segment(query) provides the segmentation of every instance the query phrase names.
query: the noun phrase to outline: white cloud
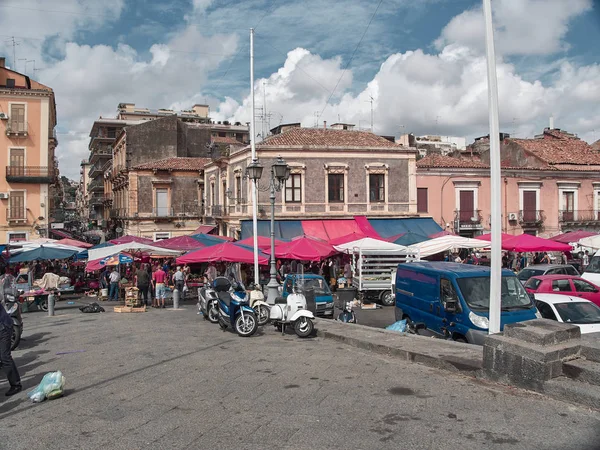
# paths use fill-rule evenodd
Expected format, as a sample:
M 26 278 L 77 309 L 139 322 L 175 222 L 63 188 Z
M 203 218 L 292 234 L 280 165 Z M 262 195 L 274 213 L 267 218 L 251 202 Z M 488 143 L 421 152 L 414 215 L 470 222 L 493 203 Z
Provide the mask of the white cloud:
M 574 18 L 592 9 L 592 0 L 496 0 L 492 2 L 494 19 L 496 47 L 499 53 L 507 55 L 536 55 L 552 54 L 566 49 L 567 45 L 564 39 L 567 33 L 569 22 Z M 438 51 L 450 44 L 459 44 L 481 51 L 485 48 L 483 16 L 481 6 L 466 11 L 453 18 L 443 29 L 441 35 L 435 43 Z

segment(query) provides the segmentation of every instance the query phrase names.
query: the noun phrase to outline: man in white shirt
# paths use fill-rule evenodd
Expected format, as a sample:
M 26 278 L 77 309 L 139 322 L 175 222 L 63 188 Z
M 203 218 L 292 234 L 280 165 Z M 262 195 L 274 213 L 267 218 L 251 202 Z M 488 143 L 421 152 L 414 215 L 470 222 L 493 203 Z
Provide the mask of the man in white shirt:
M 121 278 L 116 266 L 115 266 L 109 277 L 110 285 L 109 300 L 118 301 L 119 293 L 119 283 Z
M 179 291 L 181 297 L 181 295 L 182 295 L 185 283 L 185 278 L 184 274 L 181 270 L 181 266 L 177 266 L 177 269 L 173 276 L 173 280 L 175 284 L 175 288 Z

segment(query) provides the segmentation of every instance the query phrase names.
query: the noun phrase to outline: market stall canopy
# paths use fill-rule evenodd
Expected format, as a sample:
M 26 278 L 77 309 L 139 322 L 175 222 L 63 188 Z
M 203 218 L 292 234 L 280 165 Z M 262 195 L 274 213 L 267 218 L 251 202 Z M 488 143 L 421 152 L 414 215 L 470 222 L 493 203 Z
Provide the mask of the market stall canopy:
M 250 264 L 254 264 L 254 254 L 252 248 L 230 242 L 223 242 L 223 243 L 191 252 L 177 258 L 177 264 L 191 264 L 207 262 L 234 262 Z M 268 256 L 259 250 L 259 264 L 263 265 L 267 265 L 269 261 Z
M 30 250 L 23 251 L 10 259 L 10 263 L 21 262 L 26 262 L 38 260 L 60 260 L 69 258 L 76 254 L 80 249 L 72 250 L 40 246 L 40 247 Z
M 422 242 L 409 246 L 409 250 L 415 251 L 422 258 L 450 250 L 456 248 L 466 248 L 468 249 L 489 247 L 489 242 L 478 239 L 474 239 L 453 235 L 449 235 L 445 236 L 442 236 Z
M 111 243 L 115 245 L 130 243 L 134 242 L 135 243 L 152 244 L 155 242 L 151 239 L 145 238 L 129 235 L 127 235 L 108 241 Z
M 570 245 L 558 242 L 548 239 L 544 239 L 539 237 L 526 234 L 522 234 L 517 236 L 505 234 L 502 234 L 502 249 L 507 251 L 526 252 L 556 251 L 563 252 L 568 252 L 572 251 L 572 247 Z M 489 242 L 491 241 L 491 234 L 484 234 L 475 238 Z
M 81 248 L 92 248 L 94 244 L 91 244 L 74 239 L 67 238 L 63 238 L 55 243 L 66 245 L 68 245 Z
M 162 248 L 146 244 L 134 242 L 127 243 L 99 248 L 93 248 L 88 250 L 88 257 L 91 261 L 104 258 L 108 256 L 115 255 L 124 252 L 141 252 L 155 255 L 168 256 L 180 255 L 181 251 Z
M 430 239 L 433 239 L 444 236 L 456 236 L 455 234 L 449 231 L 445 230 L 439 232 L 431 234 L 429 236 Z
M 306 236 L 298 237 L 287 243 L 280 245 L 275 248 L 275 254 L 276 258 L 289 259 L 304 261 L 318 261 L 328 257 L 336 253 L 335 249 L 325 241 Z
M 427 241 L 429 238 L 425 235 L 420 233 L 412 232 L 407 232 L 387 239 L 388 241 L 398 245 L 409 246 L 420 242 Z
M 194 232 L 193 234 L 207 234 L 214 230 L 215 226 L 213 225 L 200 225 Z
M 333 246 L 343 245 L 348 243 L 353 242 L 369 237 L 365 234 L 361 232 L 356 232 L 356 231 L 349 234 L 335 238 L 329 240 L 328 243 Z
M 338 252 L 347 253 L 351 253 L 359 251 L 366 252 L 380 252 L 388 254 L 399 253 L 406 253 L 407 247 L 389 242 L 371 238 L 364 238 L 339 245 L 335 245 L 334 247 Z
M 576 231 L 572 231 L 560 234 L 549 239 L 557 242 L 568 243 L 578 243 L 581 239 L 590 237 L 594 236 L 598 236 L 598 232 L 592 232 L 580 230 Z
M 43 247 L 48 248 L 64 250 L 75 251 L 76 253 L 81 251 L 81 248 L 69 245 L 59 244 L 55 241 L 43 243 L 36 241 L 24 241 L 17 244 L 10 244 L 9 246 L 11 255 L 14 255 Z
M 271 238 L 263 236 L 258 236 L 258 248 L 262 250 L 268 250 L 267 254 L 270 252 L 271 244 Z M 243 245 L 252 248 L 254 247 L 253 237 L 250 237 L 243 240 L 235 242 L 236 244 Z M 286 243 L 286 241 L 275 239 L 275 246 L 281 245 Z
M 188 236 L 196 240 L 206 247 L 216 245 L 224 242 L 231 241 L 232 239 L 221 236 L 198 233 L 200 234 L 195 234 Z
M 88 259 L 89 254 L 88 253 L 88 249 L 86 249 L 77 254 L 76 257 L 77 260 Z M 115 245 L 109 242 L 106 242 L 92 247 L 91 249 L 97 249 L 113 246 Z
M 594 249 L 600 249 L 600 235 L 593 235 L 595 236 L 591 236 L 580 239 L 577 243 L 582 246 Z
M 153 244 L 157 247 L 164 248 L 173 250 L 186 251 L 195 250 L 206 246 L 200 241 L 190 236 L 180 236 L 172 238 L 159 241 Z
M 120 254 L 110 256 L 103 258 L 91 261 L 87 263 L 85 268 L 86 272 L 91 272 L 102 269 L 107 266 L 115 266 L 121 264 L 126 264 L 131 263 L 135 260 L 132 256 L 125 253 L 118 253 Z

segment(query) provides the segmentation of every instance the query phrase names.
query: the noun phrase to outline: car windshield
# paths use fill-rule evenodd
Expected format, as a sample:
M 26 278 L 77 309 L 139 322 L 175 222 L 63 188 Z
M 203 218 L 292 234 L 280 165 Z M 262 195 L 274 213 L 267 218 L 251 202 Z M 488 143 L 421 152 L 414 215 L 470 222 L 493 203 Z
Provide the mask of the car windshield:
M 314 289 L 315 295 L 331 295 L 331 291 L 328 285 L 324 281 L 323 279 L 319 278 L 312 278 L 308 279 L 304 279 L 301 284 L 302 289 Z
M 600 323 L 600 308 L 591 302 L 576 302 L 572 303 L 560 303 L 554 305 L 563 321 L 563 322 L 577 324 L 585 324 Z
M 519 280 L 523 281 L 527 280 L 533 276 L 537 276 L 542 275 L 544 274 L 544 270 L 540 269 L 535 269 L 525 268 L 519 272 L 517 276 Z
M 600 256 L 593 256 L 590 261 L 589 265 L 585 268 L 585 272 L 592 273 L 600 273 Z
M 473 309 L 489 309 L 490 289 L 490 277 L 475 277 L 473 278 L 459 278 L 457 281 L 463 296 L 468 305 Z M 521 309 L 528 309 L 532 307 L 531 299 L 517 278 L 513 276 L 503 276 L 501 282 L 501 300 L 502 310 Z

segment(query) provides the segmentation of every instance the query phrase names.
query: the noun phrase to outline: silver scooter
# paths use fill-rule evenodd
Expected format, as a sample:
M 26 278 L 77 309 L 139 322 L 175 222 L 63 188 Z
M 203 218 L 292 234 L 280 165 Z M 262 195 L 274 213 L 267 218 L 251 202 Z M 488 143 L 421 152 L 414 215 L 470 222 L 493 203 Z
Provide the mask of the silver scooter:
M 198 314 L 202 314 L 205 320 L 207 320 L 215 324 L 219 322 L 218 315 L 218 297 L 216 292 L 209 282 L 205 287 L 198 288 Z

